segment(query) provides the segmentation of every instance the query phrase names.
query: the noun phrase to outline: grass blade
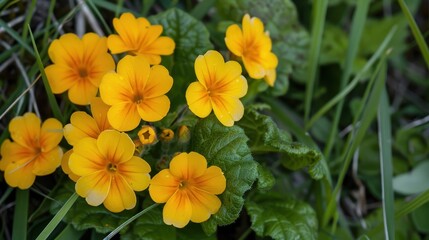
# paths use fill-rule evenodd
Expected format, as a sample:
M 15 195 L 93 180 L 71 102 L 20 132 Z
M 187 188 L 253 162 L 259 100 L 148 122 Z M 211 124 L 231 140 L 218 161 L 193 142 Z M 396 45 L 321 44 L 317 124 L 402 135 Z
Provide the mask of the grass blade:
M 427 66 L 429 69 L 429 50 L 424 38 L 415 21 L 408 7 L 404 1 L 405 0 L 398 0 L 398 2 L 404 14 L 407 19 L 415 39 L 423 56 Z
M 33 34 L 29 25 L 28 25 L 30 36 L 33 46 L 35 52 L 36 60 L 38 66 L 43 80 L 44 85 L 47 95 L 49 103 L 54 115 L 60 122 L 64 123 L 64 119 L 62 115 L 61 111 L 55 98 L 55 97 L 52 92 L 44 70 L 44 67 L 37 48 Z
M 14 213 L 13 224 L 13 231 L 12 240 L 18 240 L 27 239 L 27 224 L 28 208 L 29 194 L 29 190 L 23 190 L 17 189 L 16 194 L 16 204 Z
M 311 109 L 311 103 L 313 95 L 315 80 L 316 82 L 316 76 L 318 64 L 323 32 L 324 28 L 326 14 L 328 2 L 327 0 L 321 0 L 317 1 L 313 9 L 313 19 L 311 35 L 312 35 L 310 46 L 308 65 L 308 69 L 309 75 L 307 79 L 305 98 L 305 112 L 304 119 L 306 123 L 308 119 Z
M 34 51 L 33 50 L 27 43 L 28 42 L 23 41 L 21 37 L 18 33 L 8 26 L 4 21 L 0 19 L 0 27 L 4 28 L 7 33 L 18 42 L 20 46 L 26 50 L 33 56 L 35 55 Z
M 74 228 L 71 224 L 68 224 L 63 230 L 55 239 L 55 240 L 72 239 L 81 239 L 82 235 L 86 232 L 84 231 L 79 231 Z
M 357 8 L 355 13 L 353 19 L 352 27 L 350 31 L 351 33 L 349 39 L 349 45 L 340 84 L 340 90 L 344 89 L 350 77 L 353 65 L 354 60 L 356 57 L 359 46 L 360 41 L 365 23 L 369 5 L 370 0 L 362 0 L 357 2 Z M 325 156 L 328 160 L 337 135 L 338 127 L 339 122 L 344 103 L 344 99 L 342 99 L 337 106 L 334 118 L 329 136 L 324 150 Z
M 49 236 L 64 217 L 77 199 L 78 195 L 74 192 L 71 196 L 56 214 L 53 218 L 43 230 L 36 239 L 37 240 L 47 239 Z
M 195 18 L 199 20 L 201 20 L 207 13 L 214 4 L 215 4 L 216 0 L 205 0 L 200 2 L 191 10 L 190 14 Z
M 392 150 L 391 145 L 392 139 L 390 115 L 390 106 L 388 101 L 388 97 L 386 89 L 384 87 L 381 97 L 378 112 L 378 123 L 380 154 L 381 182 L 382 189 L 383 211 L 384 225 L 385 239 L 395 240 L 394 234 L 395 230 L 394 213 L 394 203 L 393 182 L 392 178 L 393 174 L 392 159 Z M 385 76 L 380 76 L 386 78 L 386 69 L 384 68 L 381 73 Z

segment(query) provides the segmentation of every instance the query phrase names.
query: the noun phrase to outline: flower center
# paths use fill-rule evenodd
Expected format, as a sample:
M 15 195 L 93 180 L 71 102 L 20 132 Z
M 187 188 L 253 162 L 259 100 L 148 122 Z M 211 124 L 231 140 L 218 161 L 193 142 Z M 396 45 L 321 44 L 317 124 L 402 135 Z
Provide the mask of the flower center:
M 79 68 L 78 72 L 80 77 L 83 78 L 87 77 L 88 75 L 87 69 L 83 67 L 81 68 Z
M 183 180 L 181 181 L 180 181 L 179 185 L 179 189 L 184 189 L 189 185 L 187 181 Z
M 109 163 L 107 166 L 107 170 L 112 173 L 115 173 L 117 170 L 117 165 L 112 163 Z
M 151 135 L 149 131 L 150 130 L 146 130 L 146 131 L 142 133 L 143 138 L 146 140 L 148 140 L 149 139 Z
M 137 94 L 134 98 L 134 103 L 137 104 L 141 104 L 143 101 L 143 97 L 142 97 L 138 95 Z

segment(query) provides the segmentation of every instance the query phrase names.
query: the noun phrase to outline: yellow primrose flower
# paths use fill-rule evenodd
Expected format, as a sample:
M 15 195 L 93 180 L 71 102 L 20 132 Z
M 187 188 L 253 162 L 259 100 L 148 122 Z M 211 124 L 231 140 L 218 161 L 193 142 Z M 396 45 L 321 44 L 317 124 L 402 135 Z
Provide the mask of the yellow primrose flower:
M 50 46 L 48 52 L 50 58 L 53 64 L 46 67 L 45 70 L 52 92 L 56 94 L 62 93 L 68 90 L 68 94 L 70 101 L 76 104 L 83 105 L 89 104 L 91 99 L 96 96 L 101 79 L 104 74 L 115 69 L 115 64 L 113 58 L 107 51 L 106 37 L 100 37 L 94 33 L 86 33 L 81 40 L 76 34 L 68 33 L 53 41 Z
M 250 77 L 257 79 L 264 78 L 268 85 L 273 86 L 276 78 L 276 69 L 278 62 L 276 55 L 271 52 L 272 44 L 271 39 L 268 32 L 264 32 L 264 26 L 261 20 L 256 17 L 250 17 L 247 13 L 242 20 L 242 30 L 236 23 L 227 28 L 225 40 L 226 45 L 231 52 L 236 56 L 242 59 L 244 65 Z
M 94 97 L 91 102 L 91 109 L 92 117 L 84 111 L 80 111 L 74 112 L 71 116 L 70 121 L 71 123 L 64 126 L 64 136 L 68 143 L 72 146 L 76 144 L 82 139 L 88 137 L 94 138 L 96 139 L 102 131 L 109 129 L 113 129 L 109 123 L 107 119 L 107 113 L 109 106 L 104 103 L 99 97 Z M 68 164 L 69 158 L 73 150 L 68 150 L 64 155 L 62 159 L 61 166 L 64 172 L 74 181 L 76 181 L 78 177 L 69 170 Z
M 212 110 L 221 123 L 226 126 L 232 126 L 234 122 L 240 120 L 244 113 L 244 108 L 239 98 L 243 97 L 247 92 L 248 87 L 246 79 L 241 74 L 242 70 L 241 65 L 234 61 L 229 61 L 225 63 L 221 54 L 216 51 L 210 50 L 203 56 L 198 56 L 195 62 L 195 71 L 198 81 L 191 83 L 187 89 L 186 94 L 186 99 L 190 109 L 196 116 L 203 118 L 208 116 Z
M 113 18 L 113 24 L 118 35 L 114 34 L 110 35 L 107 41 L 108 47 L 113 54 L 127 52 L 133 55 L 139 55 L 145 57 L 148 62 L 153 65 L 160 64 L 161 60 L 160 55 L 171 55 L 173 52 L 175 47 L 175 43 L 171 38 L 164 36 L 160 36 L 163 30 L 162 25 L 151 25 L 147 19 L 142 17 L 136 19 L 135 16 L 130 13 L 124 13 L 118 18 Z
M 75 145 L 69 161 L 69 166 L 72 172 L 81 177 L 77 181 L 75 187 L 77 194 L 85 198 L 88 204 L 92 206 L 97 206 L 103 203 L 106 208 L 113 212 L 120 212 L 126 209 L 131 209 L 135 207 L 136 203 L 136 196 L 134 191 L 142 191 L 148 187 L 150 179 L 149 173 L 151 169 L 148 163 L 139 157 L 133 155 L 135 150 L 135 145 L 128 135 L 114 130 L 106 130 L 101 133 L 97 139 L 89 138 L 84 138 Z
M 143 125 L 145 126 L 142 126 L 141 130 L 139 130 L 138 134 L 137 134 L 141 143 L 142 144 L 144 145 L 153 144 L 157 139 L 156 133 L 154 128 L 148 125 Z
M 7 139 L 3 143 L 1 147 L 1 152 L 2 158 L 0 161 L 0 170 L 5 171 L 4 176 L 7 184 L 12 187 L 17 187 L 21 189 L 27 189 L 33 185 L 36 176 L 44 176 L 52 173 L 60 164 L 63 153 L 62 149 L 58 145 L 63 137 L 62 124 L 57 120 L 53 118 L 49 118 L 41 124 L 41 120 L 33 113 L 26 113 L 22 116 L 19 116 L 12 119 L 9 125 L 9 129 L 13 142 Z
M 157 65 L 151 67 L 144 57 L 140 56 L 130 56 L 128 55 L 119 61 L 117 68 L 117 73 L 108 73 L 104 76 L 100 85 L 100 94 L 103 101 L 107 104 L 111 106 L 108 112 L 108 119 L 111 125 L 116 129 L 120 131 L 129 131 L 135 129 L 139 124 L 141 120 L 152 122 L 158 121 L 165 117 L 168 112 L 170 105 L 170 100 L 165 94 L 172 88 L 173 80 L 165 66 Z
M 163 219 L 166 224 L 181 228 L 187 225 L 191 221 L 197 223 L 205 222 L 210 216 L 218 211 L 221 205 L 221 201 L 216 195 L 223 193 L 226 187 L 226 180 L 221 169 L 216 166 L 207 167 L 207 162 L 204 156 L 194 151 L 189 153 L 182 153 L 176 156 L 171 160 L 169 169 L 165 169 L 156 174 L 151 181 L 149 188 L 149 192 L 152 199 L 158 203 L 166 203 L 163 209 Z

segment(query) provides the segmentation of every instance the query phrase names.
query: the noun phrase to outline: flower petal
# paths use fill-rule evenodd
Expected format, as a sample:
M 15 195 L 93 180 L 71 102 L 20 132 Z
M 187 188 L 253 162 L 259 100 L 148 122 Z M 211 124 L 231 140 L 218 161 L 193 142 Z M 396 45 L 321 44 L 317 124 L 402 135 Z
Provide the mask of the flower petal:
M 107 113 L 110 107 L 110 106 L 104 103 L 100 97 L 95 97 L 97 98 L 92 99 L 90 106 L 91 106 L 91 112 L 93 117 L 100 132 L 112 128 L 109 122 L 108 123 Z M 98 137 L 98 133 L 97 136 L 95 137 Z
M 151 68 L 149 77 L 147 81 L 146 85 L 144 89 L 144 94 L 143 94 L 145 98 L 151 98 L 160 96 L 166 94 L 171 88 L 173 84 L 173 79 L 169 74 L 168 70 L 163 66 L 159 65 L 156 65 Z
M 235 55 L 239 57 L 243 56 L 244 48 L 244 44 L 243 34 L 240 28 L 237 24 L 233 24 L 227 28 L 225 40 L 226 45 L 229 50 L 230 51 Z
M 209 50 L 203 56 L 201 55 L 196 58 L 194 66 L 196 75 L 199 82 L 207 89 L 207 86 L 211 86 L 213 81 L 216 79 L 216 75 L 217 69 L 219 66 L 223 66 L 224 62 L 224 60 L 222 56 L 219 52 L 211 50 Z
M 58 120 L 53 118 L 48 118 L 50 119 L 45 120 L 42 125 L 40 135 L 40 142 L 41 152 L 45 152 L 49 151 L 58 146 L 63 137 L 63 131 L 62 124 Z
M 11 142 L 10 140 L 6 139 L 2 144 L 1 148 L 1 152 L 2 158 L 0 161 L 0 170 L 6 171 L 5 170 L 10 163 L 19 161 L 22 162 L 29 162 L 35 159 L 37 155 L 35 154 L 37 154 L 34 149 L 23 146 L 15 142 Z
M 162 36 L 153 41 L 148 47 L 144 50 L 144 53 L 150 54 L 163 55 L 169 55 L 173 53 L 175 48 L 175 42 L 170 37 Z M 143 51 L 139 50 L 139 52 L 143 52 Z M 152 26 L 153 27 L 157 25 Z
M 194 183 L 197 188 L 209 193 L 214 194 L 219 194 L 223 193 L 226 187 L 226 179 L 222 171 L 219 167 L 215 166 L 210 166 L 203 175 L 199 177 L 194 179 Z
M 122 76 L 116 73 L 108 73 L 104 75 L 99 87 L 100 89 L 100 94 L 102 101 L 108 105 L 113 105 L 118 103 L 127 102 L 132 102 L 133 98 L 134 92 L 129 82 L 124 80 Z
M 230 126 L 234 125 L 234 121 L 237 121 L 241 119 L 244 113 L 244 107 L 240 100 L 226 96 L 221 96 L 223 97 L 213 97 L 212 100 L 213 110 L 216 116 L 221 123 L 226 126 Z
M 200 223 L 205 221 L 213 214 L 217 212 L 221 206 L 221 202 L 217 196 L 205 192 L 195 188 L 191 188 L 193 189 L 189 189 L 188 194 L 192 207 L 192 212 L 191 221 L 196 223 Z
M 163 203 L 165 202 L 178 190 L 180 182 L 176 177 L 174 177 L 168 169 L 163 169 L 165 170 L 162 170 L 151 179 L 149 188 L 149 192 L 151 197 L 153 201 L 159 203 Z
M 94 86 L 89 80 L 85 79 L 85 81 L 79 81 L 69 89 L 68 94 L 70 101 L 76 104 L 81 105 L 88 105 L 92 99 L 93 98 L 95 97 L 98 91 L 98 86 Z
M 178 191 L 168 200 L 163 209 L 163 219 L 164 223 L 168 225 L 172 225 L 178 228 L 182 228 L 188 224 L 191 218 L 192 214 L 192 206 L 189 198 L 186 191 Z
M 27 189 L 31 187 L 35 180 L 36 176 L 36 175 L 32 173 L 33 167 L 32 162 L 18 161 L 14 161 L 9 164 L 6 168 L 4 175 L 7 184 L 12 187 L 17 187 L 21 189 Z
M 149 122 L 153 122 L 158 121 L 165 117 L 167 114 L 169 110 L 170 106 L 170 102 L 169 98 L 165 95 L 161 96 L 147 99 L 145 99 L 138 105 L 137 109 L 139 114 L 142 119 Z
M 81 131 L 85 134 L 85 137 L 97 138 L 101 131 L 98 126 L 98 125 L 94 119 L 88 114 L 87 113 L 82 111 L 77 111 L 79 112 L 74 112 L 71 117 L 70 121 L 74 128 L 76 128 Z M 69 139 L 73 142 L 75 142 L 73 140 L 79 141 L 81 139 Z M 69 135 L 71 134 L 68 132 L 65 131 L 65 135 Z M 65 138 L 68 139 L 71 137 L 69 136 Z M 76 143 L 74 143 L 70 145 L 74 145 Z
M 120 212 L 126 209 L 131 209 L 135 207 L 137 201 L 136 196 L 133 190 L 128 184 L 125 179 L 120 176 L 116 176 L 112 181 L 109 193 L 106 198 L 104 202 L 105 207 L 112 212 Z
M 83 58 L 84 50 L 82 42 L 76 34 L 68 33 L 63 35 L 58 39 L 54 40 L 51 44 L 48 50 L 49 56 L 53 63 L 65 66 L 72 66 L 76 63 L 80 63 Z
M 76 70 L 71 68 L 68 66 L 56 64 L 46 66 L 45 71 L 46 75 L 50 86 L 53 93 L 58 94 L 62 93 L 69 89 L 73 86 L 78 82 L 80 77 L 77 75 Z
M 129 131 L 134 129 L 137 127 L 141 120 L 141 118 L 138 111 L 137 112 L 137 107 L 134 103 L 122 102 L 124 103 L 119 103 L 114 105 L 109 109 L 108 114 L 108 120 L 112 127 L 120 131 Z
M 110 175 L 105 173 L 105 171 L 98 171 L 88 175 L 80 177 L 76 183 L 75 188 L 77 194 L 81 196 L 86 198 L 87 203 L 92 206 L 97 206 L 104 202 L 109 192 L 112 180 Z M 71 158 L 74 155 L 72 154 Z
M 101 153 L 104 157 L 104 159 L 108 159 L 110 162 L 118 164 L 123 163 L 130 160 L 133 155 L 135 150 L 135 146 L 133 142 L 129 136 L 125 133 L 120 132 L 113 130 L 106 130 L 101 133 L 97 140 L 97 146 Z
M 201 118 L 204 118 L 208 116 L 212 110 L 212 106 L 211 103 L 210 98 L 206 89 L 200 82 L 192 82 L 188 87 L 186 93 L 186 99 L 190 110 L 196 115 Z
M 117 73 L 125 79 L 121 81 L 128 81 L 130 86 L 134 93 L 132 97 L 136 95 L 141 96 L 141 91 L 145 88 L 148 78 L 150 71 L 150 66 L 148 62 L 144 57 L 140 56 L 132 56 L 128 55 L 119 61 L 117 69 Z
M 69 166 L 69 162 L 70 156 L 73 152 L 72 148 L 71 150 L 69 150 L 63 155 L 61 163 L 61 167 L 64 173 L 66 173 L 69 177 L 69 178 L 75 182 L 81 177 L 77 175 L 72 172 Z
M 265 82 L 270 86 L 273 87 L 276 79 L 276 70 L 274 69 L 270 69 L 266 71 L 266 76 L 264 78 Z
M 98 148 L 96 139 L 88 138 L 84 138 L 75 145 L 73 149 L 73 153 L 70 156 L 69 163 L 70 170 L 75 174 L 79 176 L 83 176 L 92 174 L 95 172 L 103 170 L 104 171 L 107 165 L 106 160 L 100 152 Z
M 145 189 L 149 186 L 150 179 L 150 175 L 148 174 L 151 170 L 149 164 L 144 160 L 138 157 L 134 156 L 128 161 L 124 162 L 118 166 L 117 172 L 123 177 L 134 191 L 141 191 Z
M 132 46 L 127 45 L 119 35 L 113 34 L 108 36 L 107 43 L 108 47 L 112 54 L 116 54 L 126 52 L 133 50 L 132 47 Z
M 40 153 L 38 157 L 34 160 L 33 169 L 33 173 L 38 176 L 42 176 L 50 174 L 54 172 L 56 168 L 60 166 L 63 153 L 62 149 L 59 147 L 55 147 L 49 151 Z
M 40 135 L 40 128 L 41 120 L 33 113 L 26 113 L 22 116 L 19 116 L 12 119 L 9 124 L 9 131 L 13 140 L 19 144 L 28 148 L 33 148 L 39 146 L 38 140 Z
M 176 156 L 171 160 L 170 165 L 170 171 L 172 175 L 179 179 L 186 180 L 192 179 L 203 175 L 207 168 L 207 162 L 204 156 L 196 152 L 185 153 L 185 152 Z
M 245 67 L 246 70 L 251 78 L 257 79 L 261 79 L 262 78 L 266 75 L 266 71 L 262 64 L 255 60 L 249 58 L 243 57 L 243 63 Z

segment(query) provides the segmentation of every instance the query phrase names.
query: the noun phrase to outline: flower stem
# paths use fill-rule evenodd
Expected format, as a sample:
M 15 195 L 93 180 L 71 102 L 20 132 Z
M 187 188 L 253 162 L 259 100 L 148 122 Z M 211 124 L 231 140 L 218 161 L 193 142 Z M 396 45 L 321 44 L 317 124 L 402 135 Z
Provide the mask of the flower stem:
M 119 226 L 103 239 L 103 240 L 107 240 L 110 239 L 119 232 L 126 226 L 147 212 L 159 205 L 159 204 L 156 203 L 144 209 L 138 213 L 127 220 Z

